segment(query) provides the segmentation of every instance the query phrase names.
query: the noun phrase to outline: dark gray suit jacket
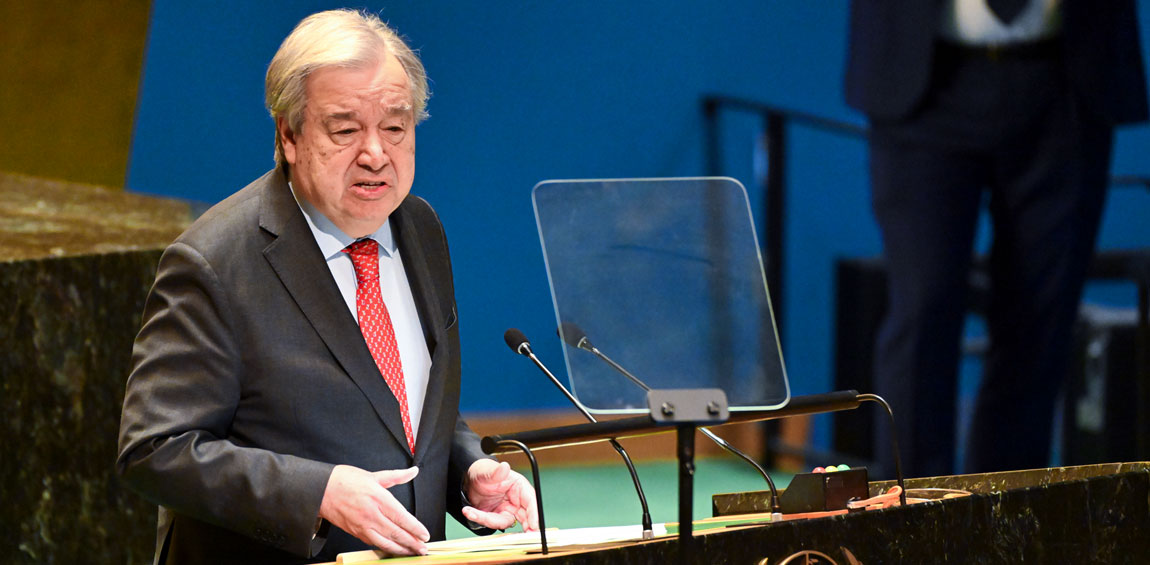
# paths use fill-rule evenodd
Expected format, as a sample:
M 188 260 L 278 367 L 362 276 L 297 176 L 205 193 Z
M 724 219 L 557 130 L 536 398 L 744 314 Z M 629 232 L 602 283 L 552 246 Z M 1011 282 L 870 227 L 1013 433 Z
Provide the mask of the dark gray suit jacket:
M 849 46 L 844 86 L 847 104 L 878 120 L 896 120 L 906 117 L 919 107 L 930 86 L 936 34 L 944 0 L 851 0 Z M 1060 39 L 1063 46 L 1066 75 L 1077 97 L 1106 124 L 1113 125 L 1145 121 L 1148 115 L 1146 83 L 1141 54 L 1135 0 L 1064 0 L 1062 7 L 1062 31 Z
M 452 275 L 446 241 L 439 219 L 426 201 L 410 195 L 390 217 L 433 362 L 414 456 L 407 447 L 397 403 L 378 370 L 279 168 L 275 169 L 209 210 L 164 252 L 145 309 L 143 326 L 136 340 L 122 415 L 117 468 L 126 484 L 161 507 L 156 559 L 172 563 L 235 563 L 330 561 L 339 553 L 367 547 L 334 526 L 313 541 L 320 501 L 334 464 L 349 464 L 371 471 L 419 466 L 422 472 L 410 483 L 390 490 L 430 531 L 433 539 L 443 539 L 445 509 L 459 516 L 461 481 L 470 463 L 483 456 L 476 436 L 458 415 L 460 360 Z

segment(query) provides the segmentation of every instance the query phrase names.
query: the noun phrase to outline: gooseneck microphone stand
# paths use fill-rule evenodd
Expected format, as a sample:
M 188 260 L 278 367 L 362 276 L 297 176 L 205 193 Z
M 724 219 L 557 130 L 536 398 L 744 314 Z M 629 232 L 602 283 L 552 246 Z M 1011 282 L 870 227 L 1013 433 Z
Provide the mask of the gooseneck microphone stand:
M 513 447 L 523 452 L 528 459 L 532 471 L 535 495 L 538 512 L 538 519 L 541 548 L 541 552 L 544 556 L 548 554 L 545 519 L 543 509 L 541 486 L 537 461 L 529 447 L 517 440 L 511 439 L 500 440 L 495 444 L 501 447 Z
M 890 432 L 890 439 L 892 446 L 892 451 L 894 458 L 895 470 L 897 483 L 900 488 L 900 494 L 899 498 L 901 506 L 906 506 L 907 502 L 903 475 L 901 467 L 901 461 L 893 412 L 889 404 L 880 396 L 875 394 L 865 393 L 857 396 L 858 400 L 878 403 L 884 409 L 891 421 Z
M 725 394 L 719 389 L 680 389 L 664 390 L 652 389 L 647 393 L 648 413 L 642 416 L 598 422 L 586 412 L 590 423 L 482 437 L 481 446 L 485 453 L 493 455 L 520 447 L 506 441 L 511 439 L 528 448 L 541 448 L 609 440 L 614 444 L 618 438 L 636 437 L 673 430 L 677 432 L 679 468 L 679 504 L 678 561 L 683 564 L 695 562 L 697 550 L 694 545 L 691 506 L 693 486 L 694 431 L 700 427 L 725 423 L 743 423 L 856 409 L 862 402 L 877 402 L 893 417 L 889 405 L 879 396 L 850 390 L 792 397 L 784 406 L 768 410 L 749 410 L 729 412 Z M 525 337 L 517 330 L 508 330 L 504 340 L 514 352 L 528 357 L 574 402 L 573 396 L 533 354 Z M 644 527 L 649 528 L 650 520 L 645 498 L 629 458 L 621 452 L 630 470 L 644 508 Z M 904 485 L 898 453 L 897 437 L 892 433 L 891 440 L 899 486 Z M 904 488 L 899 502 L 906 504 Z M 539 512 L 542 519 L 541 500 Z
M 653 390 L 647 384 L 591 344 L 584 331 L 576 324 L 569 322 L 565 322 L 556 330 L 560 338 L 570 346 L 592 353 L 646 392 Z M 772 479 L 764 468 L 751 457 L 715 434 L 705 427 L 698 427 L 699 432 L 716 444 L 727 451 L 739 457 L 754 467 L 766 482 L 770 490 L 771 496 L 770 505 L 772 514 L 781 514 L 778 491 Z
M 533 353 L 529 342 L 521 331 L 513 328 L 505 331 L 505 342 L 515 353 L 528 357 L 551 381 L 584 416 L 592 423 L 598 423 L 597 419 L 584 408 L 575 398 L 567 388 L 563 386 L 553 374 Z M 642 538 L 646 540 L 654 538 L 652 519 L 650 515 L 648 504 L 636 470 L 631 459 L 625 449 L 620 445 L 616 439 L 612 438 L 607 440 L 623 459 L 633 480 L 642 509 Z

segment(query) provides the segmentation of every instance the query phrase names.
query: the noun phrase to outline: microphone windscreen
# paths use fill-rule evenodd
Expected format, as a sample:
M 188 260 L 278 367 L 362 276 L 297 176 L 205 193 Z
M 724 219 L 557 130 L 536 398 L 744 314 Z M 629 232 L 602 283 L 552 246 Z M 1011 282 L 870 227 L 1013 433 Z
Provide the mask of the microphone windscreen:
M 521 354 L 520 347 L 524 344 L 529 344 L 528 340 L 524 334 L 517 328 L 510 328 L 505 332 L 504 337 L 506 343 L 511 350 L 517 354 Z
M 572 322 L 562 322 L 558 331 L 560 338 L 567 344 L 572 347 L 580 348 L 580 342 L 586 338 L 585 332 L 576 324 Z

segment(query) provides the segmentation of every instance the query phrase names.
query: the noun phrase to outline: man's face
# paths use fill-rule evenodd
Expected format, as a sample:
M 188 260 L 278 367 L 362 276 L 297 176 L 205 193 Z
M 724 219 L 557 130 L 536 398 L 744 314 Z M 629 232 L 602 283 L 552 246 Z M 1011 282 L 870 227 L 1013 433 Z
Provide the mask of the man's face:
M 405 72 L 396 58 L 388 53 L 382 64 L 358 68 L 323 67 L 310 74 L 305 83 L 307 101 L 300 131 L 291 131 L 285 118 L 279 118 L 279 131 L 292 182 L 297 194 L 306 200 L 350 237 L 361 237 L 377 230 L 408 194 L 413 183 L 415 134 L 413 105 Z

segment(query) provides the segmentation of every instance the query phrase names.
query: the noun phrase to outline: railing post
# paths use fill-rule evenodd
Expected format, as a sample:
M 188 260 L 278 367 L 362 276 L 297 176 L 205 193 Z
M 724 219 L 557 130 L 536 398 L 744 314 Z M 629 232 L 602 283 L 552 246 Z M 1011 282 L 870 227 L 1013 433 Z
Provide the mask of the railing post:
M 718 117 L 719 102 L 715 98 L 705 97 L 703 103 L 705 158 L 705 168 L 708 176 L 720 176 L 721 170 L 720 158 L 721 158 Z
M 786 180 L 786 118 L 780 113 L 768 110 L 765 114 L 765 125 L 767 160 L 767 173 L 764 181 L 763 192 L 765 199 L 764 222 L 765 220 L 766 275 L 778 338 L 782 344 L 785 329 L 784 316 L 784 284 Z
M 1136 447 L 1138 455 L 1145 456 L 1150 453 L 1150 413 L 1150 378 L 1150 287 L 1150 274 L 1143 272 L 1138 283 L 1138 316 L 1135 351 L 1136 357 L 1135 361 L 1137 383 L 1136 388 L 1138 399 L 1136 405 L 1138 430 L 1136 434 Z

